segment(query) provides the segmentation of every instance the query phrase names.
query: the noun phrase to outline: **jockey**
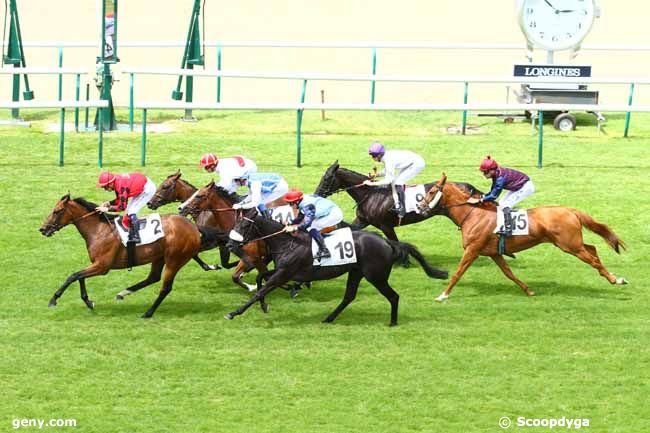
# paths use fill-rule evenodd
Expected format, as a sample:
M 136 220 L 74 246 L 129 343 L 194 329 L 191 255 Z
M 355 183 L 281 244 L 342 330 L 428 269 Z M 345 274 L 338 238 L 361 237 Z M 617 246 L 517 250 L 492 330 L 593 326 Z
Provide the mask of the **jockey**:
M 293 207 L 297 207 L 299 211 L 298 215 L 290 224 L 285 227 L 285 231 L 290 232 L 300 229 L 307 231 L 318 246 L 318 251 L 315 259 L 328 258 L 332 256 L 326 246 L 320 230 L 340 223 L 343 219 L 343 214 L 340 208 L 333 202 L 325 198 L 315 195 L 304 195 L 299 189 L 290 189 L 284 197 L 285 201 Z
M 373 160 L 384 163 L 384 170 L 378 174 L 385 177 L 382 181 L 365 180 L 362 184 L 370 186 L 391 185 L 398 196 L 395 205 L 395 210 L 401 219 L 406 215 L 404 186 L 406 182 L 416 176 L 425 166 L 425 162 L 422 157 L 413 152 L 405 150 L 392 150 L 386 151 L 384 146 L 378 142 L 373 142 L 368 151 Z
M 500 199 L 499 206 L 503 208 L 504 220 L 504 228 L 506 236 L 512 236 L 512 221 L 510 213 L 511 208 L 535 192 L 534 184 L 526 174 L 516 170 L 499 166 L 496 161 L 488 155 L 482 162 L 479 167 L 485 178 L 492 179 L 492 186 L 490 191 L 479 198 L 470 198 L 467 202 L 471 204 L 486 202 L 495 202 L 500 194 L 504 189 L 508 191 L 501 201 Z
M 220 179 L 217 185 L 232 193 L 236 192 L 238 186 L 235 182 L 234 179 L 247 173 L 253 173 L 257 172 L 257 165 L 251 160 L 240 156 L 236 156 L 219 159 L 215 154 L 207 153 L 202 156 L 200 162 L 200 166 L 210 173 L 218 172 Z
M 249 209 L 255 207 L 263 214 L 266 214 L 266 205 L 284 196 L 288 189 L 287 183 L 280 175 L 273 173 L 243 173 L 234 178 L 235 183 L 239 186 L 247 186 L 249 189 L 249 194 L 240 202 L 233 205 L 233 209 Z
M 129 242 L 139 243 L 140 241 L 137 225 L 137 212 L 146 205 L 156 192 L 156 186 L 152 180 L 140 173 L 129 173 L 116 175 L 110 172 L 106 171 L 101 173 L 98 179 L 97 186 L 109 191 L 115 191 L 116 197 L 114 200 L 105 202 L 95 209 L 101 212 L 116 211 L 120 211 L 127 210 L 122 221 L 124 226 L 129 228 Z M 133 198 L 130 203 L 128 198 Z

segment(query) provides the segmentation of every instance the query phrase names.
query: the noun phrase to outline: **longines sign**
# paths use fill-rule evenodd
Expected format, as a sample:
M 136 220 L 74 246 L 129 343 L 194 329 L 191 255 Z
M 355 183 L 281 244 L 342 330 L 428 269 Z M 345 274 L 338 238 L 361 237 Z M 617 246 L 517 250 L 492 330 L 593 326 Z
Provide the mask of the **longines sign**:
M 572 78 L 591 77 L 591 66 L 571 66 L 549 65 L 535 65 L 527 64 L 525 65 L 514 65 L 514 76 L 519 77 L 568 77 Z

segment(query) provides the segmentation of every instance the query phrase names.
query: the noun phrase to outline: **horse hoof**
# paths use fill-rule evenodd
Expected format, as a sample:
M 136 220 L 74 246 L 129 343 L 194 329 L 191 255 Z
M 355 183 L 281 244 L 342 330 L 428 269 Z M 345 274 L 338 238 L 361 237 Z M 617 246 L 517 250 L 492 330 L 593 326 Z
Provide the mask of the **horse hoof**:
M 247 288 L 249 292 L 255 292 L 257 290 L 257 286 L 255 285 L 253 285 L 245 283 L 244 284 Z
M 125 298 L 121 295 L 120 294 L 116 295 L 115 300 L 118 301 L 123 301 L 124 299 Z
M 624 277 L 618 277 L 616 280 L 616 284 L 620 285 L 624 285 L 629 283 L 628 282 Z
M 535 296 L 535 292 L 533 291 L 528 291 L 526 292 L 529 297 L 531 297 Z
M 450 296 L 443 293 L 442 294 L 438 296 L 435 300 L 437 302 L 443 302 L 449 298 L 449 297 Z
M 153 316 L 150 314 L 146 313 L 142 315 L 141 318 L 142 319 L 149 319 Z
M 215 271 L 220 269 L 222 268 L 218 265 L 208 265 L 206 270 L 211 271 Z
M 52 301 L 50 301 L 48 305 L 48 308 L 56 308 L 57 304 L 56 302 Z
M 392 322 L 388 325 L 391 327 L 393 327 L 397 326 L 397 322 Z
M 269 305 L 267 304 L 262 304 L 261 307 L 262 311 L 266 314 L 268 313 L 269 309 Z
M 93 310 L 95 306 L 95 305 L 94 301 L 90 301 L 90 299 L 86 304 L 89 309 Z
M 297 298 L 300 292 L 299 289 L 291 289 L 290 294 L 291 298 L 293 299 Z
M 224 318 L 227 320 L 233 320 L 235 316 L 234 317 L 233 313 L 228 313 L 224 315 Z

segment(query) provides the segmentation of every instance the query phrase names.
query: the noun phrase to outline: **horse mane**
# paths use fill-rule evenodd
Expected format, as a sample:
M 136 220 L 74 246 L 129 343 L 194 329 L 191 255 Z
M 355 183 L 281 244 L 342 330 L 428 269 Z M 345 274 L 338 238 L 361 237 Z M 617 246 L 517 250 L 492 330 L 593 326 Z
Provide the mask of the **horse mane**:
M 338 171 L 342 171 L 350 174 L 359 176 L 364 178 L 365 179 L 369 179 L 369 177 L 368 176 L 358 172 L 342 167 L 339 166 Z
M 94 203 L 89 201 L 82 197 L 78 197 L 71 200 L 81 206 L 89 212 L 93 212 L 98 205 Z M 103 213 L 107 217 L 98 219 L 104 223 L 112 224 L 112 221 L 120 215 L 115 214 Z
M 196 190 L 197 189 L 195 186 L 185 179 L 182 179 L 180 174 L 178 180 L 182 180 L 185 183 L 192 188 Z M 168 176 L 167 176 L 166 180 L 179 174 L 180 173 L 174 173 Z
M 235 192 L 231 193 L 229 192 L 224 188 L 214 183 L 212 187 L 218 195 L 223 198 L 228 200 L 233 203 L 240 201 L 240 196 Z
M 482 194 L 482 191 L 479 190 L 471 184 L 470 183 L 462 182 L 451 182 L 466 192 L 471 196 L 475 194 Z

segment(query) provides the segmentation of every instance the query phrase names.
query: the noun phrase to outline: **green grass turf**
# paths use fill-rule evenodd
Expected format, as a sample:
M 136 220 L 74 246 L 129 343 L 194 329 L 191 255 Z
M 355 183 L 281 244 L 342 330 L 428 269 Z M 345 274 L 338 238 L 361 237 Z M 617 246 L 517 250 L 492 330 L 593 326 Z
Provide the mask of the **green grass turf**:
M 427 278 L 419 267 L 394 269 L 390 282 L 401 297 L 399 327 L 389 329 L 389 303 L 365 281 L 357 298 L 331 326 L 319 323 L 339 302 L 345 287 L 345 278 L 316 283 L 293 301 L 282 289 L 267 297 L 271 310 L 266 316 L 256 307 L 231 322 L 221 318 L 249 296 L 231 283 L 229 270 L 207 273 L 191 262 L 177 276 L 174 289 L 151 321 L 138 318 L 152 304 L 160 285 L 151 286 L 117 304 L 115 293 L 145 277 L 148 267 L 112 273 L 86 281 L 96 309 L 90 312 L 79 299 L 78 283 L 71 286 L 54 309 L 47 309 L 47 301 L 68 275 L 88 265 L 85 244 L 72 226 L 47 239 L 37 230 L 58 199 L 67 192 L 101 203 L 111 195 L 94 187 L 98 172 L 96 134 L 66 134 L 66 167 L 58 167 L 58 134 L 42 132 L 44 124 L 57 122 L 57 113 L 25 112 L 32 128 L 0 128 L 0 192 L 2 293 L 0 297 L 0 431 L 12 430 L 13 418 L 74 418 L 78 427 L 55 431 L 110 432 L 497 432 L 501 416 L 536 418 L 589 418 L 591 432 L 648 432 L 650 296 L 646 277 L 650 220 L 647 194 L 650 189 L 650 116 L 633 114 L 629 139 L 622 138 L 624 115 L 612 114 L 603 134 L 598 134 L 592 116 L 578 113 L 578 130 L 563 134 L 545 126 L 544 169 L 537 169 L 537 139 L 528 123 L 501 124 L 500 120 L 470 117 L 470 123 L 482 126 L 479 134 L 468 136 L 446 135 L 441 129 L 460 121 L 460 113 L 382 113 L 328 112 L 324 122 L 318 112 L 305 112 L 302 169 L 295 168 L 295 112 L 198 112 L 199 123 L 178 122 L 179 113 L 151 113 L 149 122 L 167 122 L 175 132 L 149 135 L 147 167 L 142 170 L 157 182 L 180 167 L 185 178 L 200 186 L 212 178 L 196 168 L 200 155 L 209 150 L 223 156 L 242 153 L 256 160 L 261 171 L 278 171 L 294 186 L 313 191 L 326 167 L 338 158 L 342 166 L 364 172 L 374 165 L 365 152 L 371 140 L 382 140 L 388 147 L 412 149 L 425 157 L 428 166 L 416 180 L 435 181 L 444 170 L 451 180 L 469 182 L 486 191 L 489 185 L 476 168 L 485 154 L 530 174 L 538 190 L 524 205 L 564 205 L 581 209 L 611 227 L 630 247 L 619 257 L 595 234 L 585 231 L 586 241 L 596 246 L 607 269 L 630 280 L 628 286 L 610 286 L 595 270 L 548 244 L 520 253 L 510 266 L 539 296 L 528 298 L 487 258 L 480 258 L 467 272 L 444 305 L 432 302 L 447 283 Z M 401 240 L 414 243 L 434 266 L 454 271 L 462 254 L 460 234 L 450 220 L 438 216 L 423 223 L 398 229 Z M 139 170 L 140 133 L 105 135 L 105 168 L 119 172 Z M 341 193 L 335 197 L 349 221 L 353 218 L 352 199 Z M 215 262 L 216 251 L 202 256 Z M 172 204 L 161 211 L 176 212 Z

